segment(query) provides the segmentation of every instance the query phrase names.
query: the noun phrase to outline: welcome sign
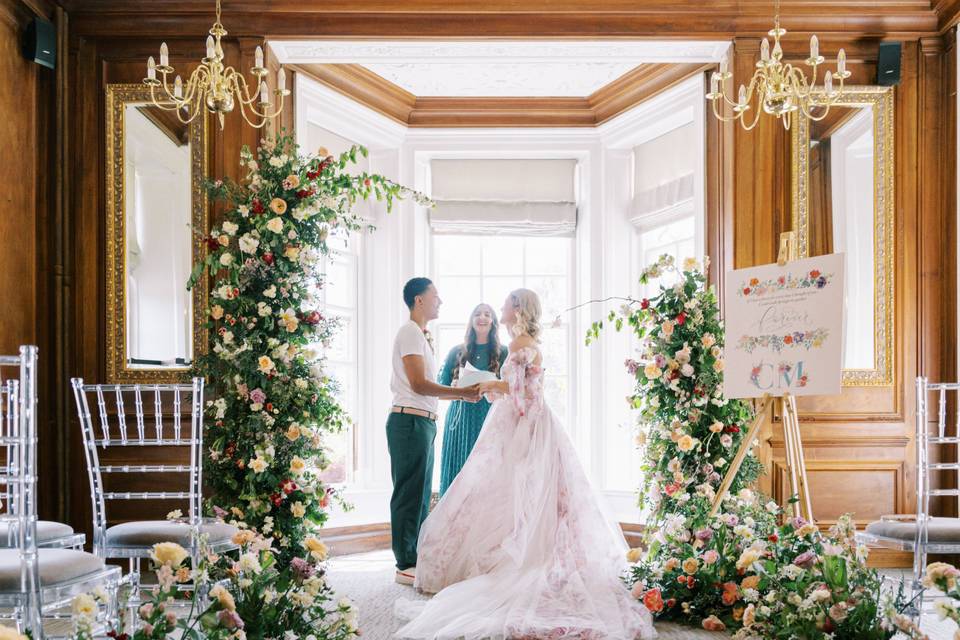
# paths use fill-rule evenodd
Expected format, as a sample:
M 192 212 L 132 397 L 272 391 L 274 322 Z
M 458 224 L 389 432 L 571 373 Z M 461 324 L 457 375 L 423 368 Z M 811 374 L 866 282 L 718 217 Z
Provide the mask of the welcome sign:
M 773 264 L 727 272 L 725 284 L 725 354 L 724 395 L 729 398 L 794 395 L 831 395 L 841 393 L 844 287 L 843 254 L 833 254 L 794 261 L 783 266 Z

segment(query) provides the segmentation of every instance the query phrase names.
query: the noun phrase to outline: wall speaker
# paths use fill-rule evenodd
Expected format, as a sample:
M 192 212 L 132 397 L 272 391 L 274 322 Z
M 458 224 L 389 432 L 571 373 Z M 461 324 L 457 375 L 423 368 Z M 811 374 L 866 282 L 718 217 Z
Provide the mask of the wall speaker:
M 54 70 L 56 62 L 56 50 L 57 40 L 56 29 L 53 23 L 39 17 L 34 17 L 26 27 L 23 44 L 23 54 L 27 59 Z
M 883 86 L 894 86 L 900 84 L 901 74 L 900 68 L 901 54 L 901 42 L 880 42 L 877 70 L 877 84 Z

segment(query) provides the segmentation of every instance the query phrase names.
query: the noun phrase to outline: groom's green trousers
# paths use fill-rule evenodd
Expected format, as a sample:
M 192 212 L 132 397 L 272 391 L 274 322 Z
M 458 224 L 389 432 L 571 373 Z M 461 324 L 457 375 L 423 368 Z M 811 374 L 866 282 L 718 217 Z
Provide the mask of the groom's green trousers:
M 391 515 L 392 546 L 398 569 L 406 569 L 417 565 L 417 543 L 421 525 L 428 515 L 431 495 L 434 463 L 434 443 L 437 429 L 435 421 L 423 417 L 407 414 L 391 413 L 387 421 L 386 429 L 388 448 L 391 460 L 391 470 L 393 489 L 390 505 Z

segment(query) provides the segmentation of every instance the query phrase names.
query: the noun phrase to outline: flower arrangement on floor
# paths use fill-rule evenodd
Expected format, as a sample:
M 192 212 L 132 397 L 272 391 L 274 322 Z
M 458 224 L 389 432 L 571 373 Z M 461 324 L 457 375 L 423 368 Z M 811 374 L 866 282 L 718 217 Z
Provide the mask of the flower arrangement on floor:
M 642 273 L 640 281 L 644 284 L 667 273 L 678 273 L 679 281 L 671 287 L 660 286 L 659 295 L 639 300 L 628 298 L 619 311 L 611 311 L 607 319 L 618 331 L 627 325 L 642 342 L 641 360 L 628 359 L 625 364 L 629 373 L 635 380 L 635 390 L 629 401 L 632 407 L 639 410 L 637 443 L 643 448 L 641 503 L 648 513 L 648 524 L 658 527 L 678 515 L 700 526 L 704 524 L 727 465 L 737 452 L 752 414 L 751 406 L 738 400 L 728 401 L 722 396 L 724 334 L 715 293 L 695 260 L 687 260 L 679 270 L 671 256 L 664 255 Z M 730 490 L 735 493 L 751 485 L 761 473 L 762 465 L 751 452 L 745 460 Z M 605 325 L 600 321 L 593 324 L 587 336 L 587 344 L 598 338 Z
M 715 293 L 696 261 L 688 258 L 678 270 L 672 257 L 664 255 L 641 274 L 642 284 L 668 273 L 677 273 L 678 281 L 649 299 L 626 298 L 622 308 L 606 316 L 616 329 L 631 328 L 641 343 L 640 360 L 628 359 L 625 366 L 637 385 L 629 401 L 638 412 L 638 445 L 642 447 L 644 479 L 639 501 L 647 510 L 647 549 L 632 549 L 627 558 L 634 564 L 626 580 L 634 595 L 658 618 L 697 624 L 708 630 L 734 632 L 738 640 L 783 639 L 876 639 L 893 637 L 884 617 L 888 608 L 903 610 L 902 593 L 883 605 L 879 573 L 866 567 L 866 549 L 855 544 L 851 519 L 844 515 L 827 535 L 801 518 L 784 518 L 779 505 L 763 499 L 750 488 L 763 470 L 752 450 L 746 457 L 717 516 L 708 516 L 727 466 L 739 449 L 753 411 L 745 402 L 726 400 L 722 395 L 724 334 Z M 587 345 L 599 337 L 605 323 L 596 321 L 587 334 Z
M 254 156 L 245 146 L 240 158 L 248 173 L 242 183 L 215 181 L 207 187 L 212 198 L 229 203 L 222 222 L 207 237 L 208 252 L 191 276 L 191 287 L 207 273 L 213 277 L 207 323 L 211 337 L 210 351 L 196 359 L 193 374 L 206 377 L 208 394 L 206 442 L 210 443 L 204 478 L 212 490 L 210 502 L 218 516 L 229 518 L 277 541 L 276 561 L 284 568 L 295 558 L 313 530 L 323 524 L 333 491 L 322 483 L 319 472 L 329 465 L 322 448 L 322 434 L 340 431 L 348 419 L 335 397 L 337 386 L 325 372 L 317 349 L 328 344 L 339 323 L 318 311 L 319 267 L 331 235 L 346 235 L 363 227 L 353 208 L 358 200 L 374 197 L 386 201 L 388 211 L 396 199 L 411 196 L 424 203 L 423 196 L 379 175 L 351 174 L 346 169 L 367 151 L 357 145 L 336 159 L 321 150 L 318 156 L 300 157 L 290 136 L 263 141 Z
M 934 602 L 934 607 L 941 621 L 949 619 L 960 627 L 960 611 L 958 604 L 960 600 L 960 570 L 951 564 L 940 562 L 935 562 L 927 565 L 921 585 L 926 589 L 937 589 L 945 595 Z M 914 621 L 896 608 L 891 606 L 887 610 L 888 626 L 898 631 L 911 640 L 931 640 L 927 635 L 923 633 Z M 960 640 L 960 628 L 953 633 L 953 640 Z M 920 602 L 915 605 L 920 607 Z

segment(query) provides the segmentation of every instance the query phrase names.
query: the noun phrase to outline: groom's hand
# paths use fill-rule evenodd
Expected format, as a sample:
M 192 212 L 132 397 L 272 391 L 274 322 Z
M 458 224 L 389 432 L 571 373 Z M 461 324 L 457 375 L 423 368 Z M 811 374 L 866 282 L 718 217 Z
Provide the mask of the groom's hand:
M 463 400 L 467 402 L 474 403 L 479 401 L 480 397 L 480 391 L 479 384 L 476 384 L 471 386 L 463 388 Z

